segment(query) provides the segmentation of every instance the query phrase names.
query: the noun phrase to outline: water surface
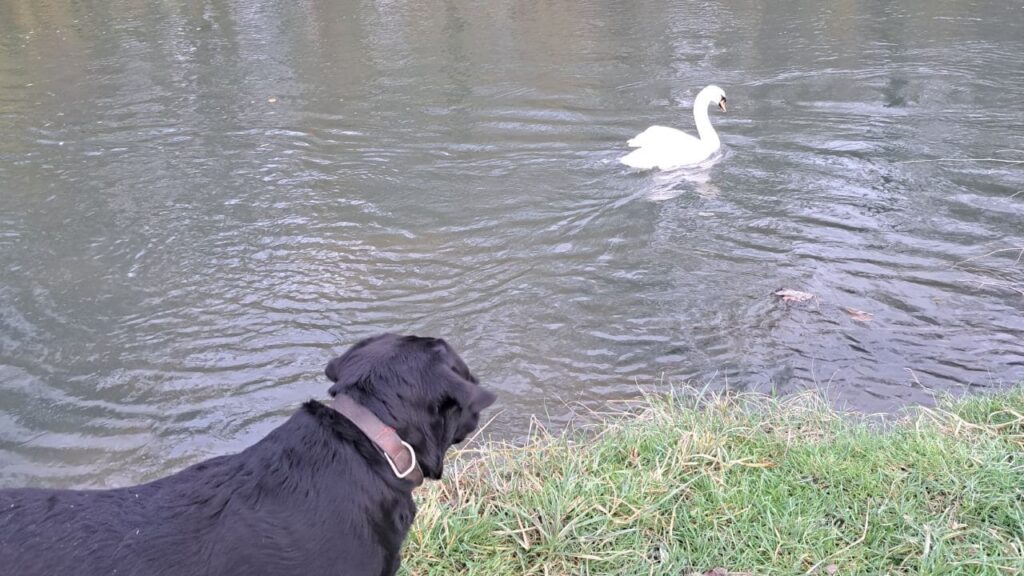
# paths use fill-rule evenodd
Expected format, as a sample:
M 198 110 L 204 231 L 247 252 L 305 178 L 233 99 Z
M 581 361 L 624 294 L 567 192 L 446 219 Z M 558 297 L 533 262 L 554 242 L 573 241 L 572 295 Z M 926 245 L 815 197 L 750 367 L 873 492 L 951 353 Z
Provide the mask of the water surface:
M 784 392 L 822 386 L 838 404 L 868 411 L 890 411 L 941 392 L 989 391 L 1024 379 L 1024 163 L 1024 86 L 1024 7 L 998 2 L 578 2 L 208 1 L 184 2 L 0 0 L 0 484 L 113 485 L 150 478 L 205 456 L 244 448 L 283 420 L 302 399 L 324 396 L 326 361 L 360 338 L 385 330 L 446 336 L 486 385 L 501 393 L 493 433 L 516 438 L 531 420 L 564 422 L 576 402 L 595 404 L 677 384 Z M 654 122 L 692 130 L 691 99 L 708 82 L 727 89 L 729 113 L 711 113 L 725 146 L 708 170 L 668 174 L 636 173 L 618 164 L 627 139 Z M 784 304 L 771 294 L 781 287 L 814 293 L 809 303 Z M 848 308 L 871 314 L 869 322 L 855 320 Z

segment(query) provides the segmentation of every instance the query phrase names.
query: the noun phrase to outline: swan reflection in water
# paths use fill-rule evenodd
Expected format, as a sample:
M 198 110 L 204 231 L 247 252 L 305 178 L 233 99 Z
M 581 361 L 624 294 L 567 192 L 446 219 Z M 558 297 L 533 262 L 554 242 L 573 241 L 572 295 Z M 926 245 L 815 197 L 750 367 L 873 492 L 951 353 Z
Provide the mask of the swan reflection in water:
M 652 175 L 650 182 L 643 195 L 647 200 L 659 202 L 672 199 L 684 193 L 694 192 L 700 196 L 708 198 L 717 197 L 722 191 L 712 180 L 712 167 L 722 158 L 724 154 L 716 154 L 705 162 L 697 166 L 670 171 L 658 172 Z

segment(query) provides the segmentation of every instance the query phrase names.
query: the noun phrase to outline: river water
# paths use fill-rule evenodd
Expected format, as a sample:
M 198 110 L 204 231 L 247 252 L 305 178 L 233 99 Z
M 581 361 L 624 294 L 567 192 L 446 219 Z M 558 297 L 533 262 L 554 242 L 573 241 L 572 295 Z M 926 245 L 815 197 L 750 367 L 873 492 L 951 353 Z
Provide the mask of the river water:
M 279 423 L 303 400 L 324 395 L 323 365 L 355 340 L 384 330 L 445 336 L 500 399 L 492 434 L 520 437 L 533 417 L 558 427 L 576 408 L 676 385 L 785 392 L 820 387 L 840 406 L 875 412 L 928 401 L 935 392 L 985 392 L 1024 380 L 1024 9 L 1019 2 L 660 2 L 270 1 L 0 0 L 0 484 L 107 486 L 147 479 L 206 456 L 244 448 Z M 709 82 L 725 88 L 730 110 L 711 114 L 724 150 L 708 168 L 670 173 L 638 173 L 619 164 L 627 139 L 655 122 L 693 131 L 692 97 Z M 772 293 L 783 287 L 815 295 L 804 303 L 784 303 Z

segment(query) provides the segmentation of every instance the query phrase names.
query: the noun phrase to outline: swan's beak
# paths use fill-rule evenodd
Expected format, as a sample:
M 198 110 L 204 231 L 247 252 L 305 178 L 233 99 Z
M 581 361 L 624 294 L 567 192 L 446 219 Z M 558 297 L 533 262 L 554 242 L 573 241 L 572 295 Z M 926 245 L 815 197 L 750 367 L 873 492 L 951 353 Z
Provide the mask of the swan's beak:
M 724 112 L 727 112 L 726 103 L 727 101 L 725 97 L 723 96 L 718 103 L 718 107 Z

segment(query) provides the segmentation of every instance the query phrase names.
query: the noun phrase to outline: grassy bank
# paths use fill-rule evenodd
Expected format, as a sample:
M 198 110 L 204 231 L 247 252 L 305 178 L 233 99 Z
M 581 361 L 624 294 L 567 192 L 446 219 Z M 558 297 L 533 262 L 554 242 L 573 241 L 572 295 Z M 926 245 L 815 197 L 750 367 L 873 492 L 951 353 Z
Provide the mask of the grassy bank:
M 699 409 L 681 395 L 650 400 L 638 409 L 601 417 L 601 423 L 579 433 L 553 436 L 539 431 L 526 446 L 491 445 L 457 458 L 443 482 L 429 484 L 419 493 L 420 510 L 403 552 L 403 574 L 555 575 L 572 574 L 619 575 L 766 574 L 1024 574 L 1024 389 L 1000 395 L 946 403 L 884 426 L 834 412 L 818 395 L 804 395 L 778 400 L 755 396 L 705 399 Z

